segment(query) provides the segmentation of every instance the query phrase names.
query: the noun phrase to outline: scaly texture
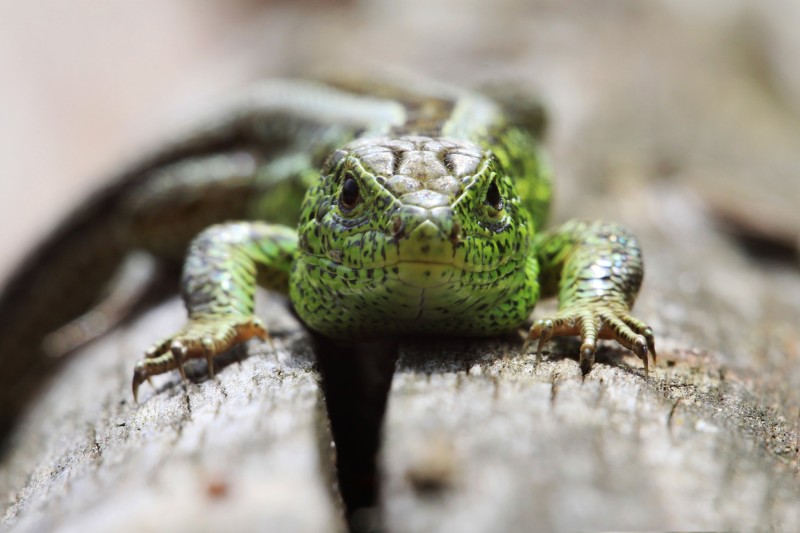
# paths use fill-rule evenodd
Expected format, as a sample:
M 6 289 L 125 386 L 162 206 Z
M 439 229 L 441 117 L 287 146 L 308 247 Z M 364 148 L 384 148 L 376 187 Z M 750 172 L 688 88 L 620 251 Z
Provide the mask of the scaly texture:
M 191 245 L 182 280 L 183 296 L 190 313 L 190 320 L 179 333 L 153 346 L 134 369 L 133 392 L 136 399 L 139 386 L 147 377 L 177 368 L 184 377 L 183 362 L 188 359 L 201 357 L 206 359 L 210 375 L 214 375 L 213 356 L 255 337 L 266 339 L 267 333 L 261 321 L 254 315 L 254 290 L 259 264 L 265 279 L 276 287 L 285 286 L 297 245 L 296 232 L 285 227 L 260 223 L 230 223 L 210 227 L 198 236 Z
M 559 311 L 555 316 L 538 320 L 530 330 L 529 340 L 539 339 L 537 354 L 553 335 L 578 335 L 582 338 L 581 365 L 586 373 L 591 369 L 598 338 L 613 338 L 636 353 L 648 365 L 648 348 L 655 356 L 652 330 L 629 314 L 644 273 L 637 241 L 623 228 L 613 224 L 573 222 L 543 234 L 552 188 L 534 136 L 520 127 L 510 125 L 490 102 L 474 97 L 418 99 L 404 92 L 397 97 L 406 110 L 405 122 L 384 128 L 377 125 L 331 153 L 303 201 L 297 233 L 298 245 L 292 256 L 283 258 L 282 265 L 292 267 L 288 278 L 269 277 L 269 286 L 287 291 L 298 316 L 311 328 L 332 338 L 365 340 L 390 335 L 436 334 L 490 335 L 508 332 L 525 323 L 540 295 L 540 282 L 546 293 L 559 292 Z M 254 286 L 251 255 L 231 250 L 223 264 L 230 270 L 202 275 L 204 265 L 215 260 L 202 246 L 192 246 L 186 268 L 201 291 L 184 282 L 184 293 L 191 319 L 185 330 L 150 351 L 164 368 L 181 365 L 187 356 L 211 358 L 242 339 L 230 316 L 244 320 L 244 329 L 249 331 Z M 236 257 L 245 257 L 248 278 L 232 292 L 215 282 L 214 277 L 230 277 L 240 269 Z M 207 339 L 214 336 L 214 323 L 234 341 L 221 343 L 222 351 Z M 161 371 L 161 367 L 138 366 L 133 389 L 148 375 Z M 274 272 L 273 259 L 254 261 Z M 184 344 L 201 347 L 187 353 Z
M 543 345 L 554 336 L 579 335 L 582 339 L 580 363 L 585 374 L 592 368 L 598 338 L 613 338 L 638 355 L 648 370 L 648 350 L 656 358 L 653 331 L 645 324 L 628 313 L 634 302 L 643 278 L 643 266 L 640 250 L 635 237 L 627 230 L 617 224 L 585 221 L 570 221 L 560 227 L 540 235 L 535 242 L 536 253 L 542 267 L 543 292 L 548 295 L 558 291 L 559 311 L 555 316 L 537 320 L 531 329 L 528 341 L 539 339 L 537 356 L 541 356 Z
M 134 369 L 133 394 L 149 376 L 182 367 L 187 358 L 205 358 L 213 375 L 213 357 L 250 338 L 268 336 L 252 309 L 256 282 L 288 294 L 299 317 L 313 330 L 332 338 L 357 340 L 413 334 L 492 335 L 511 331 L 525 323 L 541 294 L 559 294 L 559 313 L 535 322 L 528 338 L 539 339 L 538 352 L 553 335 L 578 335 L 582 338 L 581 361 L 584 371 L 590 370 L 598 338 L 614 338 L 646 361 L 653 348 L 652 330 L 629 314 L 643 274 L 639 245 L 627 231 L 613 224 L 575 222 L 544 234 L 552 190 L 548 170 L 541 157 L 538 138 L 543 121 L 539 112 L 506 118 L 500 104 L 479 95 L 435 83 L 409 83 L 401 86 L 349 81 L 328 84 L 278 81 L 264 84 L 225 106 L 222 114 L 124 174 L 86 211 L 104 214 L 93 232 L 109 244 L 86 241 L 85 216 L 56 235 L 16 286 L 0 300 L 0 313 L 24 333 L 0 332 L 7 368 L 26 367 L 29 376 L 47 360 L 41 356 L 41 338 L 63 322 L 113 324 L 115 316 L 90 321 L 78 316 L 100 298 L 117 265 L 133 251 L 146 251 L 167 264 L 184 255 L 191 237 L 201 232 L 189 247 L 181 285 L 190 320 L 181 331 L 150 348 Z M 59 271 L 78 250 L 82 262 L 104 267 L 87 270 L 85 283 L 73 284 L 72 306 L 59 305 Z M 65 308 L 68 316 L 50 316 L 40 310 Z M 514 101 L 509 109 L 541 109 Z M 100 328 L 83 334 L 87 342 L 104 331 Z M 70 347 L 80 344 L 81 338 L 70 334 Z M 297 229 L 282 225 L 299 218 Z M 17 364 L 29 353 L 32 363 Z M 105 305 L 100 314 L 119 307 Z M 24 304 L 39 311 L 24 313 Z M 7 394 L 16 399 L 18 388 Z

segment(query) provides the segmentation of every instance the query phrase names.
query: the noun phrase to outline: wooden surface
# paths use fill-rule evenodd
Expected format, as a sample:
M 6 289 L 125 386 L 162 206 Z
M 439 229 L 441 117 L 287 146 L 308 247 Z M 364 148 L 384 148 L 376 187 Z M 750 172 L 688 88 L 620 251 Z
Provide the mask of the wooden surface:
M 472 342 L 415 343 L 402 347 L 388 402 L 381 457 L 383 513 L 389 531 L 456 531 L 693 530 L 768 529 L 787 531 L 800 529 L 800 483 L 798 479 L 798 363 L 800 336 L 787 320 L 799 319 L 800 281 L 795 263 L 762 263 L 713 230 L 700 205 L 679 188 L 644 187 L 609 198 L 578 197 L 575 206 L 608 217 L 616 206 L 631 206 L 619 214 L 642 237 L 648 273 L 636 310 L 657 332 L 658 363 L 646 379 L 640 362 L 627 351 L 606 342 L 591 373 L 582 378 L 577 361 L 578 344 L 572 340 L 552 343 L 552 353 L 537 368 L 533 354 L 521 354 L 518 339 Z M 658 221 L 681 217 L 681 232 L 664 232 Z
M 379 462 L 380 507 L 356 524 L 383 523 L 388 531 L 452 531 L 616 529 L 799 529 L 800 521 L 798 470 L 798 421 L 800 417 L 798 310 L 800 279 L 795 262 L 756 255 L 717 229 L 694 194 L 677 186 L 648 185 L 596 195 L 577 195 L 574 206 L 585 216 L 620 220 L 633 228 L 644 243 L 647 277 L 635 312 L 656 329 L 659 361 L 646 380 L 636 358 L 608 343 L 600 352 L 595 368 L 584 380 L 578 371 L 576 341 L 556 342 L 539 368 L 516 337 L 483 341 L 437 340 L 402 343 L 389 398 Z M 179 326 L 185 312 L 174 300 L 75 356 L 30 414 L 12 452 L 5 458 L 0 487 L 9 503 L 2 520 L 16 532 L 60 527 L 92 531 L 184 528 L 213 530 L 226 525 L 253 530 L 325 531 L 341 529 L 343 513 L 333 478 L 334 462 L 326 413 L 307 335 L 280 304 L 260 311 L 276 336 L 276 350 L 255 344 L 241 364 L 227 364 L 215 380 L 205 379 L 202 364 L 195 371 L 197 382 L 184 386 L 174 372 L 156 379 L 155 391 L 143 384 L 140 405 L 132 405 L 129 387 L 131 367 L 145 346 Z M 673 220 L 680 230 L 665 229 L 662 220 Z
M 568 9 L 555 0 L 454 6 L 456 2 L 420 0 L 394 12 L 388 2 L 308 9 L 296 2 L 254 9 L 237 41 L 241 50 L 198 54 L 219 66 L 196 83 L 173 86 L 177 101 L 207 93 L 203 79 L 228 80 L 231 63 L 249 72 L 285 75 L 312 65 L 348 65 L 356 71 L 387 63 L 467 85 L 510 78 L 524 82 L 541 94 L 551 117 L 548 147 L 557 178 L 555 221 L 576 217 L 622 221 L 641 238 L 647 273 L 635 313 L 655 329 L 659 360 L 647 380 L 631 355 L 606 342 L 593 371 L 583 379 L 578 372 L 575 341 L 558 341 L 538 368 L 514 337 L 481 341 L 422 341 L 401 343 L 382 431 L 375 424 L 383 404 L 372 392 L 336 403 L 340 447 L 333 448 L 324 395 L 306 334 L 280 304 L 261 313 L 276 336 L 277 352 L 255 343 L 241 365 L 229 364 L 211 381 L 198 366 L 195 383 L 184 387 L 174 372 L 156 379 L 156 391 L 144 384 L 140 406 L 132 405 L 128 384 L 134 362 L 151 342 L 175 329 L 185 315 L 176 301 L 154 310 L 70 360 L 49 391 L 30 412 L 0 470 L 3 525 L 15 531 L 152 529 L 338 530 L 344 522 L 339 487 L 353 503 L 379 498 L 375 508 L 355 512 L 352 526 L 366 529 L 382 524 L 389 531 L 458 531 L 620 529 L 719 529 L 800 530 L 800 337 L 799 184 L 800 166 L 800 93 L 797 72 L 796 2 L 636 3 L 588 0 Z M 86 168 L 104 168 L 90 154 L 109 154 L 103 128 L 78 141 L 71 121 L 46 113 L 61 151 L 82 154 Z M 61 158 L 52 176 L 43 176 L 37 186 L 78 195 L 72 168 Z M 339 374 L 340 390 L 355 389 L 354 382 L 381 382 L 372 370 Z M 16 241 L 19 215 L 6 209 L 3 242 Z M 377 479 L 371 453 L 359 453 L 358 442 L 374 442 L 381 431 Z M 39 160 L 53 149 L 38 136 L 23 142 Z M 346 458 L 348 479 L 335 483 L 333 451 Z M 60 211 L 45 202 L 18 203 L 26 212 L 40 206 L 42 219 Z M 159 125 L 160 109 L 144 99 L 143 121 Z M 414 46 L 397 46 L 398 36 L 413 35 Z M 157 87 L 165 86 L 164 73 L 152 72 Z M 15 169 L 31 166 L 14 154 Z M 24 127 L 16 126 L 12 136 L 23 140 Z M 131 61 L 109 61 L 129 70 Z M 42 65 L 35 56 L 21 64 Z
M 238 364 L 229 358 L 216 380 L 206 379 L 204 365 L 197 365 L 194 382 L 184 385 L 175 373 L 154 378 L 155 389 L 142 385 L 139 405 L 133 403 L 129 384 L 134 360 L 153 339 L 153 331 L 165 335 L 180 324 L 185 313 L 176 299 L 146 314 L 123 331 L 109 336 L 76 356 L 33 410 L 12 452 L 5 459 L 0 480 L 0 492 L 9 503 L 2 522 L 15 531 L 176 531 L 340 531 L 343 526 L 342 508 L 334 491 L 334 452 L 318 380 L 304 332 L 288 318 L 284 323 L 272 321 L 276 336 L 273 349 L 265 345 L 251 346 L 250 354 Z

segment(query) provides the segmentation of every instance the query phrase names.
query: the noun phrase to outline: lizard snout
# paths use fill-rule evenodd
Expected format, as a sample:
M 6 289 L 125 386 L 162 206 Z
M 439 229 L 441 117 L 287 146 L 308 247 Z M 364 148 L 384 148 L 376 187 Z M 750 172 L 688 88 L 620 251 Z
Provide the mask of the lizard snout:
M 392 216 L 387 231 L 398 248 L 398 257 L 402 262 L 451 263 L 453 259 L 455 246 L 460 242 L 461 236 L 460 225 L 455 222 L 452 207 L 436 207 L 432 209 L 427 209 L 416 206 L 403 206 Z
M 416 206 L 403 206 L 394 213 L 385 232 L 396 242 L 409 237 L 422 224 L 427 222 L 438 231 L 435 231 L 443 238 L 455 245 L 461 241 L 461 227 L 455 219 L 453 209 L 449 207 L 438 207 L 431 209 L 427 209 Z

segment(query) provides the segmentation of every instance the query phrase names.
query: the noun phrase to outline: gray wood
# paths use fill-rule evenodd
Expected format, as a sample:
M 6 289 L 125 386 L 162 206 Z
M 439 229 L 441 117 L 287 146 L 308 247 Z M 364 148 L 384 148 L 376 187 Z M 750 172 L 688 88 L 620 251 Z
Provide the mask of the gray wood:
M 387 17 L 384 9 L 299 9 L 279 16 L 265 4 L 257 40 L 241 39 L 249 53 L 296 72 L 315 57 L 360 71 L 377 58 L 455 82 L 522 77 L 538 88 L 548 105 L 559 217 L 603 218 L 627 223 L 642 239 L 648 272 L 636 312 L 656 329 L 660 363 L 645 382 L 639 362 L 609 344 L 585 381 L 577 371 L 575 342 L 553 344 L 553 355 L 537 368 L 516 340 L 428 342 L 403 347 L 389 402 L 382 455 L 382 512 L 391 531 L 471 531 L 603 529 L 717 529 L 798 531 L 800 389 L 800 279 L 796 265 L 748 251 L 715 230 L 719 219 L 745 233 L 797 249 L 800 162 L 796 73 L 794 1 L 721 3 L 698 10 L 693 3 L 657 2 L 633 6 L 588 0 L 575 9 L 553 1 L 491 3 L 490 11 L 425 0 Z M 341 523 L 328 478 L 331 464 L 319 392 L 302 333 L 287 325 L 278 360 L 262 346 L 241 364 L 228 366 L 217 379 L 183 387 L 174 373 L 157 380 L 158 395 L 143 387 L 142 407 L 131 407 L 128 382 L 133 362 L 153 339 L 174 329 L 184 315 L 175 303 L 74 358 L 30 415 L 14 450 L 0 469 L 0 498 L 8 504 L 2 523 L 13 530 L 179 528 L 326 529 Z M 19 231 L 19 224 L 3 224 L 7 242 Z M 70 139 L 73 123 L 62 120 L 64 129 L 58 143 Z M 415 46 L 396 45 L 413 28 Z M 286 20 L 302 21 L 303 32 L 293 32 Z M 296 36 L 277 48 L 275 34 Z M 64 186 L 61 171 L 47 185 Z M 19 203 L 26 213 L 42 203 Z M 455 28 L 442 45 L 443 28 Z
M 590 374 L 582 378 L 577 361 L 578 344 L 573 340 L 551 343 L 551 354 L 537 368 L 534 355 L 521 353 L 519 339 L 471 342 L 408 343 L 401 350 L 387 406 L 382 457 L 382 510 L 387 529 L 394 532 L 475 531 L 665 530 L 800 529 L 800 484 L 798 480 L 798 401 L 796 367 L 798 336 L 786 325 L 799 318 L 800 284 L 793 265 L 773 264 L 768 277 L 733 244 L 714 232 L 700 205 L 684 190 L 647 187 L 602 198 L 584 199 L 574 204 L 582 214 L 624 220 L 642 237 L 648 273 L 636 312 L 657 330 L 658 364 L 647 379 L 634 355 L 607 342 Z M 663 232 L 663 219 L 682 225 L 682 232 Z M 540 315 L 554 306 L 549 302 L 533 315 Z
M 274 349 L 264 344 L 251 343 L 248 356 L 219 369 L 216 380 L 206 379 L 204 364 L 194 365 L 194 381 L 184 386 L 176 372 L 154 378 L 155 388 L 142 384 L 139 405 L 133 403 L 129 382 L 135 360 L 157 336 L 171 333 L 185 318 L 181 303 L 176 299 L 149 312 L 122 331 L 110 335 L 73 357 L 33 408 L 0 472 L 0 492 L 9 503 L 1 522 L 12 531 L 141 531 L 152 530 L 217 531 L 340 531 L 344 526 L 335 490 L 334 455 L 319 384 L 304 331 L 280 306 L 272 305 L 261 311 L 276 334 Z

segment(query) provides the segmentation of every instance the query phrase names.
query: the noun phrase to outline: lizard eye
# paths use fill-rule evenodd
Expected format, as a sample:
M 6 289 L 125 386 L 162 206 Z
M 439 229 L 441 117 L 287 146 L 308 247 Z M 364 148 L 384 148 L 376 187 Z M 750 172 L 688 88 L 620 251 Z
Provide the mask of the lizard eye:
M 351 176 L 347 176 L 343 182 L 339 200 L 340 206 L 345 210 L 351 210 L 356 206 L 360 199 L 360 190 L 357 181 Z
M 487 190 L 485 198 L 485 203 L 494 210 L 498 212 L 502 210 L 504 207 L 503 199 L 501 195 L 498 187 L 496 181 L 492 181 Z

